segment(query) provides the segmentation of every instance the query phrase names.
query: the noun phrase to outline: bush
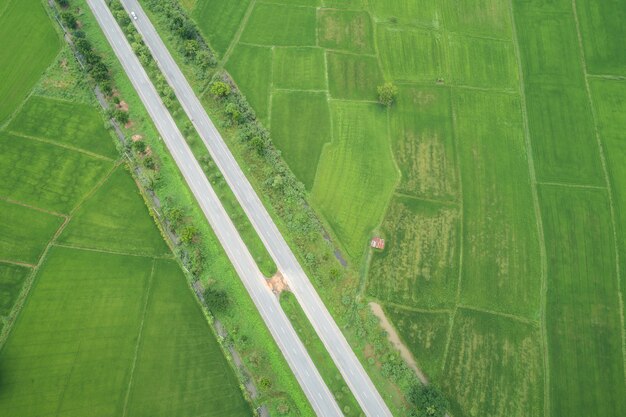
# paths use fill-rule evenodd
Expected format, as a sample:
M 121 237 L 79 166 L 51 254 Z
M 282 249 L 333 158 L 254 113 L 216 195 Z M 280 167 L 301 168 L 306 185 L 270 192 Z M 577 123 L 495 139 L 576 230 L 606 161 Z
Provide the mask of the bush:
M 204 293 L 204 299 L 207 304 L 210 311 L 214 313 L 217 312 L 223 312 L 228 310 L 231 304 L 230 299 L 228 295 L 224 290 L 220 290 L 213 288 L 209 287 Z
M 73 13 L 65 11 L 61 13 L 61 18 L 64 23 L 68 28 L 72 29 L 76 29 L 77 27 L 77 22 L 76 18 Z
M 398 93 L 397 87 L 390 82 L 389 82 L 382 85 L 377 88 L 379 100 L 380 103 L 386 106 L 391 106 L 395 100 Z
M 231 92 L 231 87 L 227 83 L 220 81 L 216 81 L 211 84 L 210 89 L 211 94 L 215 96 L 215 97 L 222 98 L 228 96 Z
M 416 407 L 412 412 L 412 416 L 417 417 L 443 417 L 445 414 L 448 407 L 448 402 L 438 389 L 431 385 L 424 386 L 416 383 L 412 386 L 408 395 L 408 400 Z

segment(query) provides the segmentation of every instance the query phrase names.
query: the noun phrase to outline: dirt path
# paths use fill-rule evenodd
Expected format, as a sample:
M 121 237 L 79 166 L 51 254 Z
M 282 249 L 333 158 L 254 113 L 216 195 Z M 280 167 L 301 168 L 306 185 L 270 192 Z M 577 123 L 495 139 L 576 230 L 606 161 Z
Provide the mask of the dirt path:
M 409 350 L 400 338 L 396 330 L 387 318 L 381 306 L 374 302 L 370 302 L 369 305 L 373 313 L 380 321 L 380 325 L 387 333 L 388 339 L 392 344 L 400 353 L 401 356 L 407 364 L 416 374 L 419 380 L 425 385 L 429 383 L 427 378 L 423 372 L 420 369 L 415 359 Z

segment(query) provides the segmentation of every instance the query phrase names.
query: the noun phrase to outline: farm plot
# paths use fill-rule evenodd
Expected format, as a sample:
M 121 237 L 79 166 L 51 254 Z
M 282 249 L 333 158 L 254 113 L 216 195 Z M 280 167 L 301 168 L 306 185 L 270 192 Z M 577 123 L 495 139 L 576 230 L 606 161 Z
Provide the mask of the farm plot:
M 113 159 L 117 158 L 118 154 L 113 144 L 111 136 L 106 130 L 101 116 L 92 106 L 38 96 L 33 96 L 25 104 L 18 115 L 12 120 L 7 129 L 20 135 L 50 140 L 61 145 L 73 147 Z
M 437 380 L 441 373 L 443 368 L 443 356 L 448 337 L 450 318 L 450 314 L 446 312 L 439 312 L 417 311 L 394 306 L 386 306 L 385 311 L 386 315 L 391 319 L 406 343 L 417 362 L 419 367 L 431 378 Z
M 349 100 L 367 100 L 372 101 L 376 100 L 376 93 L 375 86 L 382 83 L 383 77 L 376 58 L 370 56 L 349 54 L 332 52 L 327 52 L 329 88 L 330 94 L 333 98 Z
M 318 163 L 324 145 L 331 140 L 329 106 L 326 94 L 309 92 L 293 91 L 280 91 L 274 93 L 272 99 L 272 126 L 271 133 L 275 143 L 281 150 L 286 162 L 297 177 L 303 182 L 307 189 L 312 189 Z
M 460 309 L 455 320 L 441 384 L 451 400 L 451 411 L 453 415 L 477 417 L 481 416 L 500 417 L 516 416 L 533 417 L 543 416 L 543 365 L 539 329 L 535 326 L 507 318 L 464 309 Z
M 327 84 L 324 51 L 322 48 L 310 47 L 278 47 L 273 49 L 274 53 L 273 57 L 272 78 L 274 88 L 279 89 L 312 90 L 327 90 Z
M 439 3 L 426 0 L 370 0 L 371 11 L 377 20 L 416 26 L 418 27 L 437 28 L 442 24 Z
M 583 410 L 593 410 L 597 416 L 616 416 L 626 414 L 626 405 L 622 340 L 623 331 L 619 308 L 619 286 L 615 261 L 615 250 L 608 197 L 606 190 L 543 186 L 540 191 L 548 260 L 548 286 L 546 315 L 549 341 L 551 411 L 553 415 L 574 415 Z
M 323 48 L 338 50 L 343 50 L 354 53 L 369 54 L 373 54 L 374 50 L 373 31 L 370 16 L 367 12 L 355 11 L 347 11 L 331 9 L 321 9 L 318 11 L 319 39 L 319 43 Z
M 500 93 L 466 91 L 455 94 L 453 98 L 456 116 L 455 129 L 458 140 L 464 195 L 470 196 L 464 200 L 463 214 L 464 218 L 463 246 L 464 260 L 462 276 L 461 300 L 469 305 L 536 318 L 538 317 L 540 281 L 541 274 L 537 226 L 532 200 L 528 163 L 520 117 L 520 104 L 517 96 Z
M 88 191 L 92 189 L 103 175 L 113 167 L 112 162 L 91 156 L 51 144 L 4 133 L 0 133 L 0 177 L 4 179 L 0 184 L 0 196 L 25 203 L 40 208 L 63 213 L 68 213 Z
M 0 334 L 4 325 L 3 317 L 8 315 L 17 299 L 27 277 L 31 272 L 32 270 L 27 267 L 0 262 Z
M 256 3 L 241 37 L 241 42 L 272 46 L 316 46 L 316 9 L 311 7 L 301 7 L 289 4 Z
M 165 255 L 169 251 L 151 217 L 146 215 L 147 211 L 143 200 L 132 178 L 124 167 L 119 167 L 108 179 L 73 215 L 71 220 L 59 237 L 58 242 L 68 245 L 86 248 L 109 250 L 126 253 L 142 254 L 149 256 L 156 256 Z
M 368 294 L 385 302 L 401 304 L 407 306 L 436 308 L 449 307 L 454 304 L 459 275 L 459 249 L 460 231 L 458 208 L 407 198 L 395 197 L 392 201 L 381 227 L 381 233 L 389 242 L 384 251 L 373 254 L 368 281 Z
M 615 207 L 617 243 L 620 251 L 620 269 L 622 296 L 626 286 L 626 273 L 621 271 L 626 271 L 626 163 L 626 142 L 623 134 L 626 123 L 626 82 L 611 80 L 592 80 L 591 85 L 594 103 L 598 117 L 599 130 L 606 156 L 608 174 L 611 185 Z
M 333 120 L 333 142 L 325 146 L 322 152 L 316 180 L 312 192 L 312 200 L 320 209 L 345 247 L 348 254 L 356 259 L 360 257 L 368 240 L 369 231 L 376 227 L 381 220 L 397 179 L 397 173 L 387 139 L 386 111 L 375 104 L 363 103 L 339 102 L 332 101 L 331 106 L 331 116 Z M 374 160 L 376 161 L 376 170 L 370 169 Z
M 239 1 L 202 1 L 196 2 L 193 6 L 192 16 L 198 24 L 200 29 L 208 39 L 213 49 L 221 55 L 225 54 L 233 38 L 237 32 L 251 0 L 243 0 Z M 188 5 L 183 4 L 189 9 Z
M 0 221 L 0 259 L 32 264 L 36 264 L 46 246 L 53 236 L 56 230 L 60 227 L 64 220 L 62 217 L 20 205 L 0 200 L 0 211 L 2 215 Z
M 60 50 L 61 43 L 43 7 L 42 3 L 38 0 L 4 0 L 5 6 L 0 5 L 0 43 L 2 47 L 0 51 L 0 78 L 0 125 L 9 115 L 13 113 Z
M 454 200 L 458 198 L 459 192 L 458 165 L 457 167 L 452 121 L 452 109 L 449 89 L 445 88 L 402 85 L 394 108 L 390 115 L 390 129 L 394 155 L 401 173 L 401 178 L 397 190 L 404 194 L 433 199 Z

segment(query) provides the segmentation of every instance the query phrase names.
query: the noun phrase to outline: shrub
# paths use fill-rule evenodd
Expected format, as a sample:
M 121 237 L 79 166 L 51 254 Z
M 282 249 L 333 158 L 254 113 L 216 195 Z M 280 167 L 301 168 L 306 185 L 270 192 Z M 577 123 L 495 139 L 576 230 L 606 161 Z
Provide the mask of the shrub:
M 213 312 L 223 312 L 229 309 L 231 304 L 230 299 L 228 295 L 225 291 L 209 287 L 204 293 L 204 298 L 209 308 Z
M 443 417 L 445 414 L 448 407 L 448 402 L 438 389 L 431 385 L 424 386 L 416 383 L 411 388 L 408 395 L 408 400 L 416 407 L 412 412 L 412 416 L 419 417 Z
M 389 82 L 382 85 L 377 88 L 379 100 L 380 103 L 386 106 L 391 106 L 395 100 L 398 93 L 397 87 L 390 82 Z
M 215 96 L 216 97 L 220 98 L 228 96 L 231 92 L 231 86 L 226 83 L 222 81 L 216 81 L 211 84 L 210 89 L 211 94 Z

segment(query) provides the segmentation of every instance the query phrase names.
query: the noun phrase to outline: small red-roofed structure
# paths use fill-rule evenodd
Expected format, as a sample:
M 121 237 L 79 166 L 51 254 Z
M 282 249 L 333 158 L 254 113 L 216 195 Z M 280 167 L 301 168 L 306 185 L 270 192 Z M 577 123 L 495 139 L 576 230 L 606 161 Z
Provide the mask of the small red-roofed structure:
M 371 248 L 379 249 L 383 250 L 385 246 L 385 240 L 379 237 L 373 237 L 370 243 Z

